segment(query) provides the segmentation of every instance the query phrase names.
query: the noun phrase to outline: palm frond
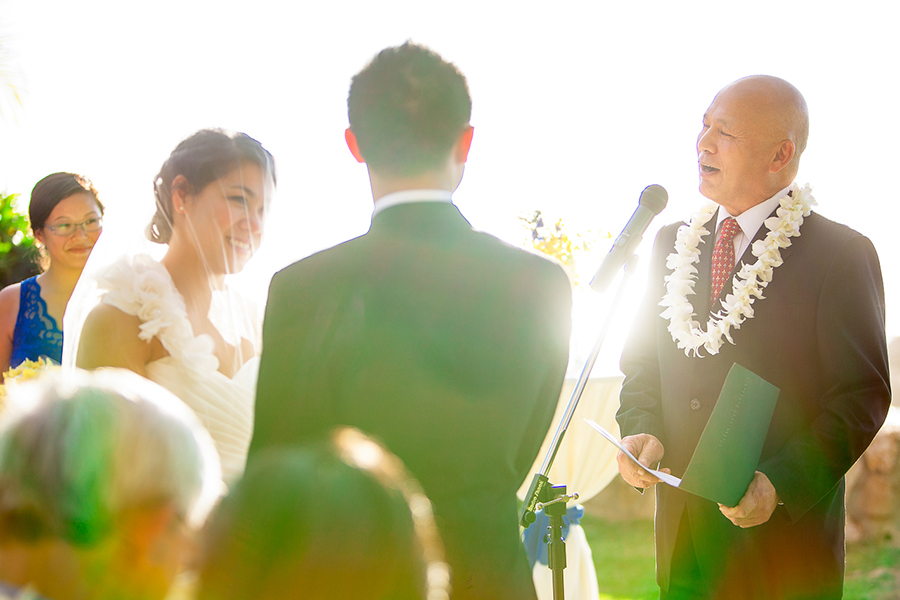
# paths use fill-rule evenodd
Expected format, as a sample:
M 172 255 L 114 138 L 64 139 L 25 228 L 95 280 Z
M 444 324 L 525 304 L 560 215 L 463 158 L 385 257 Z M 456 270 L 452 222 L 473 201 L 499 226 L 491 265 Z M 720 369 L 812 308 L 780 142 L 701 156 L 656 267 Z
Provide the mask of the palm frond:
M 0 118 L 7 117 L 17 120 L 18 112 L 23 105 L 24 78 L 21 72 L 15 65 L 16 61 L 7 36 L 0 36 Z

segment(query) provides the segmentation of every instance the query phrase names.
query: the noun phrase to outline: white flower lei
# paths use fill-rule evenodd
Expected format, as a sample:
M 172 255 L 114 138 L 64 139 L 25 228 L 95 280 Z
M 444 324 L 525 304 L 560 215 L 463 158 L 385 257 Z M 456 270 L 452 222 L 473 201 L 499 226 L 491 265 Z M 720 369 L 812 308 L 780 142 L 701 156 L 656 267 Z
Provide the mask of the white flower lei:
M 694 318 L 695 311 L 687 296 L 695 294 L 694 288 L 698 271 L 694 264 L 699 262 L 700 255 L 699 244 L 709 232 L 704 226 L 716 212 L 718 205 L 710 204 L 694 215 L 689 222 L 679 228 L 676 238 L 675 251 L 667 257 L 666 266 L 673 272 L 665 278 L 667 291 L 659 305 L 667 308 L 660 315 L 669 320 L 668 330 L 679 349 L 684 349 L 687 356 L 702 357 L 701 348 L 705 348 L 711 356 L 717 354 L 725 340 L 734 345 L 730 332 L 731 328 L 739 329 L 743 321 L 754 316 L 752 305 L 756 299 L 764 299 L 763 290 L 772 279 L 774 268 L 782 264 L 781 249 L 791 246 L 790 238 L 799 236 L 804 218 L 810 214 L 812 206 L 816 204 L 808 184 L 801 189 L 794 183 L 780 200 L 776 215 L 763 222 L 769 231 L 764 240 L 753 242 L 752 253 L 758 260 L 752 265 L 743 264 L 733 280 L 733 290 L 722 302 L 723 311 L 710 316 L 705 332 Z

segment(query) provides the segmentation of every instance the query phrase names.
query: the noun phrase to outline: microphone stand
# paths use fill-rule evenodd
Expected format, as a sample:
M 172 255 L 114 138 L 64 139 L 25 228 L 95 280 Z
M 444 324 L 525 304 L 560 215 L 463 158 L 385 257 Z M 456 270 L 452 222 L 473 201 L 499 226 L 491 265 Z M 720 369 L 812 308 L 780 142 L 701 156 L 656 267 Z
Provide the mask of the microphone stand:
M 598 356 L 626 287 L 637 267 L 638 257 L 632 253 L 626 260 L 624 266 L 624 274 L 600 333 L 591 353 L 583 368 L 555 434 L 541 468 L 534 476 L 524 501 L 520 514 L 520 526 L 526 528 L 536 520 L 535 511 L 544 509 L 550 520 L 548 550 L 549 565 L 552 575 L 554 600 L 564 600 L 564 570 L 566 566 L 565 541 L 562 537 L 562 519 L 566 512 L 566 505 L 569 500 L 578 500 L 578 493 L 568 495 L 565 485 L 552 485 L 549 481 L 548 475 Z

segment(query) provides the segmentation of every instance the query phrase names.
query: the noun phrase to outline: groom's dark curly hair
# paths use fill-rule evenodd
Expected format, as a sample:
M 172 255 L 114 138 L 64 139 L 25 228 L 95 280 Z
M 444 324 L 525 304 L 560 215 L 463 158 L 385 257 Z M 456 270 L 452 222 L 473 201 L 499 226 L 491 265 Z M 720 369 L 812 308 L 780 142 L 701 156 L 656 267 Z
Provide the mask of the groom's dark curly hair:
M 426 47 L 407 42 L 400 46 L 384 49 L 360 72 L 352 79 L 348 100 L 350 129 L 354 133 L 362 156 L 374 171 L 391 175 L 407 176 L 429 171 L 440 166 L 469 122 L 471 111 L 471 100 L 465 78 L 457 68 Z

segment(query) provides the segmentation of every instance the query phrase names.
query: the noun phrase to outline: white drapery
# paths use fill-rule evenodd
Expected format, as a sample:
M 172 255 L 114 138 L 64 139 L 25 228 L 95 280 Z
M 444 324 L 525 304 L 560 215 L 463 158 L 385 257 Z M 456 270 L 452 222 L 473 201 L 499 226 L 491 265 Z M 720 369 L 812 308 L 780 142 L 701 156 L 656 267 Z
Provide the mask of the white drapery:
M 619 405 L 619 393 L 623 378 L 619 376 L 589 379 L 549 473 L 550 482 L 555 485 L 566 484 L 568 493 L 578 492 L 578 503 L 587 502 L 609 484 L 618 472 L 616 462 L 616 449 L 584 422 L 584 418 L 592 419 L 611 432 L 619 432 L 614 416 Z M 567 567 L 564 572 L 565 597 L 569 600 L 597 600 L 599 596 L 598 582 L 590 548 L 580 524 L 570 527 L 566 540 Z M 520 498 L 524 498 L 533 475 L 540 470 L 559 423 L 568 404 L 576 381 L 567 379 L 563 386 L 553 422 L 530 474 L 518 493 Z M 552 574 L 547 566 L 537 561 L 534 567 L 533 576 L 539 600 L 552 600 Z

